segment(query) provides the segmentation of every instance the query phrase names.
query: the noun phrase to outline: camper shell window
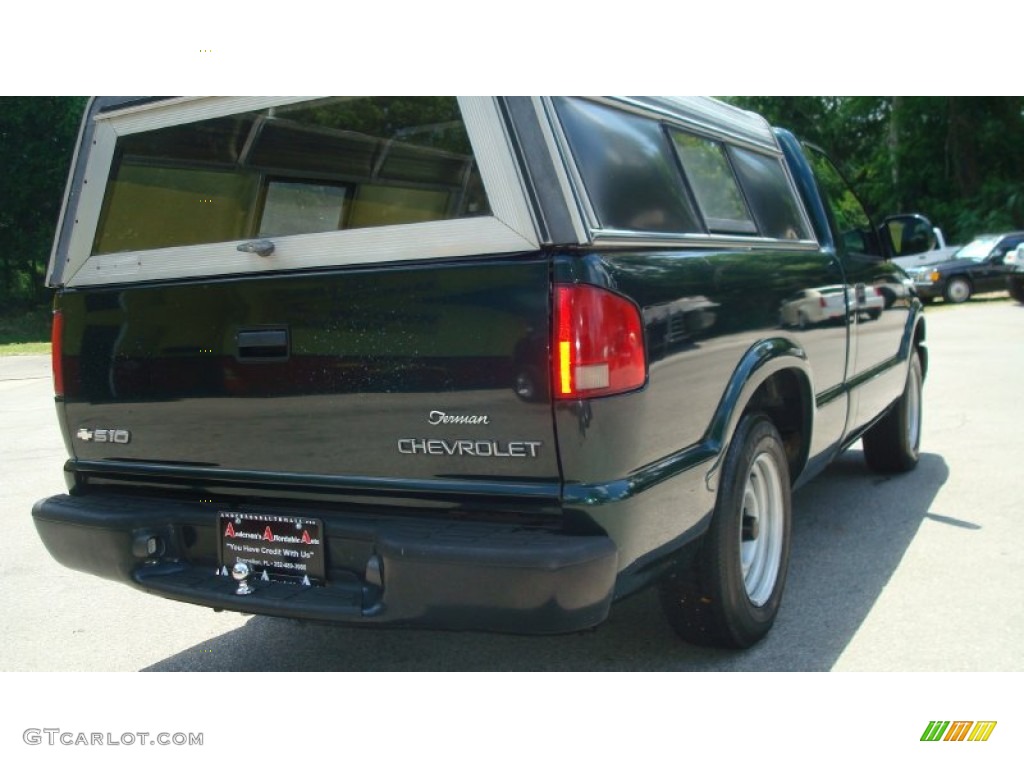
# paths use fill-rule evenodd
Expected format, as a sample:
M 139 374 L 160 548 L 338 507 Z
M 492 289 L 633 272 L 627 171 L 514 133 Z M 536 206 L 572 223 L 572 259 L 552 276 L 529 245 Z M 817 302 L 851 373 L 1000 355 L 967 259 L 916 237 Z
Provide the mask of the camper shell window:
M 661 233 L 702 232 L 682 184 L 663 130 L 657 121 L 606 105 L 577 98 L 555 98 L 554 104 L 590 200 L 601 228 Z
M 790 240 L 804 240 L 810 237 L 807 225 L 803 217 L 782 163 L 779 158 L 732 145 L 729 149 L 729 155 L 761 234 L 768 237 Z
M 672 129 L 672 141 L 678 156 L 709 230 L 713 232 L 756 234 L 757 229 L 750 216 L 725 152 L 724 146 L 719 142 Z
M 230 241 L 253 237 L 280 236 L 463 218 L 491 214 L 479 171 L 457 102 L 453 97 L 403 98 L 329 99 L 282 106 L 179 125 L 119 137 L 91 255 Z
M 497 97 L 182 97 L 138 100 L 97 96 L 87 109 L 47 281 L 52 286 L 104 285 L 532 251 L 539 247 L 540 235 Z
M 766 123 L 751 126 L 747 113 L 731 114 L 742 123 L 736 134 L 714 130 L 706 120 L 673 113 L 683 105 L 670 99 L 594 99 L 563 96 L 552 100 L 581 197 L 588 209 L 594 239 L 658 239 L 706 242 L 710 239 L 773 245 L 785 239 L 788 248 L 814 246 L 806 219 L 783 164 L 780 150 Z

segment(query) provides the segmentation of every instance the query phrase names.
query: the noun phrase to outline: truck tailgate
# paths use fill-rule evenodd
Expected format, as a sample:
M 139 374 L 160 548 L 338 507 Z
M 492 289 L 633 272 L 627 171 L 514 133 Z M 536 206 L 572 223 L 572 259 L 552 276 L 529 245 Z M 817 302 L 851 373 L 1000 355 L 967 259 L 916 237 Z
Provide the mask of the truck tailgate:
M 558 469 L 549 388 L 550 265 L 547 257 L 535 255 L 425 263 L 68 291 L 57 300 L 63 319 L 64 417 L 75 459 L 84 467 L 128 470 L 133 466 L 211 469 L 275 474 L 288 484 L 302 477 L 431 480 L 481 479 L 546 484 L 557 489 Z

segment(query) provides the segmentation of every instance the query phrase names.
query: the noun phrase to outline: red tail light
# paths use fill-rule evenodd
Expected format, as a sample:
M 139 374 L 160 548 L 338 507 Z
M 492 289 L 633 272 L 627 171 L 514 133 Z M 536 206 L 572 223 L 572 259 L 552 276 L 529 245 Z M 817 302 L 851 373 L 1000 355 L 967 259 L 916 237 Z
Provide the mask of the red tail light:
M 58 310 L 53 313 L 51 336 L 51 349 L 53 380 L 54 391 L 57 396 L 64 397 L 64 391 L 63 368 L 62 362 L 63 318 L 62 312 Z
M 554 397 L 561 399 L 601 396 L 626 392 L 642 387 L 646 381 L 646 362 L 642 321 L 639 309 L 628 299 L 601 288 L 588 285 L 556 285 L 555 289 L 552 355 Z

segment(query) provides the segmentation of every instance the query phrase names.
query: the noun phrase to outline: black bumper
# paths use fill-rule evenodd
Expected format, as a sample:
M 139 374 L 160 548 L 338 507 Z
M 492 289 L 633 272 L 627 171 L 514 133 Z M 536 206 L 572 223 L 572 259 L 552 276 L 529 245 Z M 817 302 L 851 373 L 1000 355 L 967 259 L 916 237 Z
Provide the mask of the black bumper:
M 254 594 L 238 596 L 234 580 L 218 574 L 218 514 L 222 507 L 213 504 L 115 496 L 56 496 L 39 501 L 32 510 L 37 531 L 50 554 L 66 567 L 130 584 L 138 589 L 172 599 L 226 610 L 318 621 L 542 634 L 577 631 L 596 625 L 606 618 L 614 590 L 618 556 L 613 542 L 605 536 L 570 536 L 545 528 L 511 524 L 365 515 L 323 515 L 327 566 L 327 584 L 308 587 L 289 583 L 257 582 Z M 310 515 L 309 509 L 261 508 L 282 515 Z M 157 555 L 148 554 L 146 541 L 158 539 Z

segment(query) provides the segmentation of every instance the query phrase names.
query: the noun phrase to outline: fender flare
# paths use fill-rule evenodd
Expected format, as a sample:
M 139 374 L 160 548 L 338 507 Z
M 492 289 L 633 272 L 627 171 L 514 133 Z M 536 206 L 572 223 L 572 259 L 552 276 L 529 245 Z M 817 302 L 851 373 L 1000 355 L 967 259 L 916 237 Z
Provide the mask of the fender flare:
M 762 384 L 772 376 L 783 371 L 793 371 L 800 387 L 804 422 L 806 430 L 797 463 L 800 468 L 806 463 L 814 417 L 813 377 L 805 350 L 790 339 L 779 337 L 772 337 L 757 342 L 746 351 L 735 368 L 701 442 L 718 455 L 704 477 L 708 491 L 716 492 L 719 470 L 743 413 Z
M 926 322 L 923 310 L 923 304 L 918 300 L 912 304 L 904 334 L 899 351 L 899 358 L 901 362 L 909 362 L 909 357 L 913 352 L 916 345 L 919 349 L 921 357 L 922 377 L 926 379 L 928 368 L 928 352 L 926 343 Z

